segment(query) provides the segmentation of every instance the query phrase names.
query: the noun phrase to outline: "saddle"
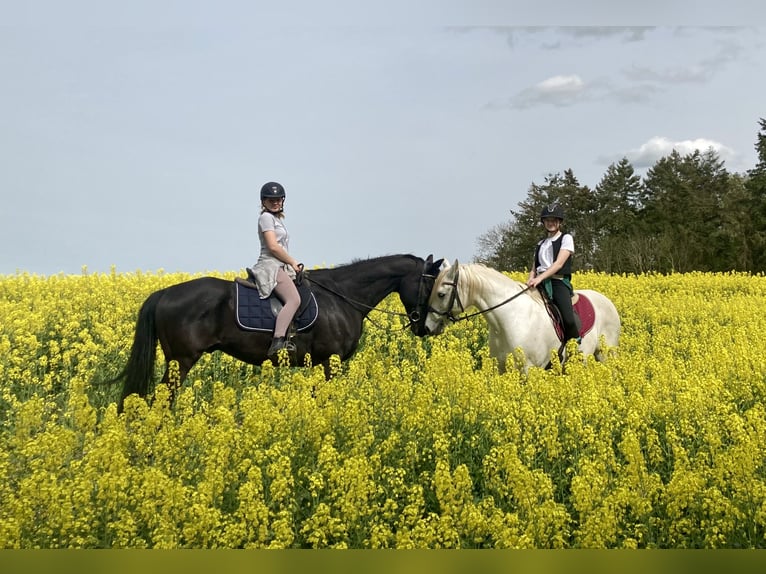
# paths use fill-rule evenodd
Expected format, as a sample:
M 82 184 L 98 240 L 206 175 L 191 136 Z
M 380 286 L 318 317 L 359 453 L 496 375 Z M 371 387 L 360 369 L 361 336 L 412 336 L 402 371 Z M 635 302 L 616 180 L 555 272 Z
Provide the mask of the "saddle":
M 593 327 L 595 322 L 595 312 L 592 303 L 585 295 L 579 294 L 575 294 L 572 298 L 573 309 L 578 328 L 579 335 L 582 339 Z M 543 298 L 546 308 L 554 326 L 557 335 L 562 344 L 564 341 L 564 333 L 562 316 L 557 306 L 543 294 Z
M 243 329 L 251 331 L 273 332 L 276 322 L 276 317 L 284 305 L 273 292 L 269 297 L 262 299 L 256 285 L 252 271 L 248 268 L 248 279 L 237 277 L 235 281 L 235 315 L 238 326 Z M 295 283 L 301 302 L 293 320 L 293 326 L 297 332 L 305 331 L 313 326 L 318 316 L 318 305 L 308 280 L 302 276 Z

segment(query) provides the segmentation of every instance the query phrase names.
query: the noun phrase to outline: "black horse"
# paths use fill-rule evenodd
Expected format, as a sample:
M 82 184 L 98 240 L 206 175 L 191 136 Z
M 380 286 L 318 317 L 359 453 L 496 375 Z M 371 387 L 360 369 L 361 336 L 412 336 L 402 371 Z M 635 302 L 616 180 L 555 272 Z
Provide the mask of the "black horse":
M 157 341 L 165 355 L 165 370 L 162 383 L 169 384 L 169 361 L 177 361 L 180 373 L 179 385 L 203 353 L 221 351 L 250 364 L 260 364 L 268 358 L 266 354 L 271 340 L 271 333 L 247 331 L 240 328 L 235 319 L 235 282 L 212 277 L 203 277 L 165 288 L 150 294 L 139 311 L 133 345 L 126 367 L 113 381 L 125 380 L 117 410 L 122 411 L 125 398 L 134 392 L 144 398 L 149 392 L 154 375 Z M 294 336 L 297 351 L 291 358 L 291 365 L 303 365 L 306 354 L 310 354 L 313 364 L 322 364 L 329 379 L 329 358 L 335 354 L 345 361 L 357 350 L 364 317 L 390 293 L 397 292 L 406 310 L 412 332 L 420 337 L 426 334 L 424 326 L 429 296 L 442 261 L 434 261 L 430 254 L 427 259 L 402 254 L 362 260 L 334 268 L 312 270 L 305 272 L 318 304 L 319 315 L 311 328 Z

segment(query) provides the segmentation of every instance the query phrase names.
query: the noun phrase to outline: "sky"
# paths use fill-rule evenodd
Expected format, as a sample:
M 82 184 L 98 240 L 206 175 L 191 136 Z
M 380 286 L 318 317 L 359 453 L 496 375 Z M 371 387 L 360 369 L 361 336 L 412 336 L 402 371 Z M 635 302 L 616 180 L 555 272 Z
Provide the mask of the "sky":
M 684 154 L 713 147 L 732 173 L 754 168 L 759 119 L 766 117 L 766 26 L 736 2 L 644 2 L 610 13 L 611 2 L 453 0 L 409 2 L 259 1 L 0 1 L 0 275 L 79 273 L 240 271 L 256 261 L 259 250 L 256 226 L 261 185 L 276 180 L 286 187 L 285 223 L 290 233 L 290 252 L 308 268 L 339 265 L 363 258 L 402 253 L 471 261 L 477 255 L 479 237 L 510 218 L 533 184 L 543 184 L 547 176 L 571 169 L 580 183 L 594 189 L 610 165 L 626 157 L 640 174 L 674 149 Z

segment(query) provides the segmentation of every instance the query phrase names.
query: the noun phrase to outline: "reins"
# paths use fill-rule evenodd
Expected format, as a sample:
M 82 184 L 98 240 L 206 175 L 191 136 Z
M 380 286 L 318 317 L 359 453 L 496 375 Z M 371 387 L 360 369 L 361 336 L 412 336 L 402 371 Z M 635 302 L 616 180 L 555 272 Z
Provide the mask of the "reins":
M 480 310 L 476 312 L 456 317 L 452 313 L 452 308 L 456 301 L 460 308 L 460 312 L 464 312 L 464 307 L 460 299 L 458 291 L 459 268 L 456 269 L 454 281 L 446 283 L 445 284 L 453 287 L 451 298 L 446 312 L 441 312 L 429 307 L 429 311 L 441 316 L 445 316 L 454 323 L 488 313 L 512 301 L 532 288 L 530 286 L 526 286 L 520 291 L 505 300 L 486 309 Z
M 449 315 L 449 318 L 454 322 L 465 320 L 469 318 L 487 313 L 496 309 L 510 302 L 521 295 L 527 291 L 532 288 L 530 286 L 526 286 L 523 290 L 517 293 L 505 300 L 486 309 L 482 310 L 466 315 L 456 317 Z M 457 288 L 455 286 L 455 291 Z
M 384 310 L 350 298 L 343 294 L 309 277 L 310 284 L 311 283 L 318 286 L 335 295 L 347 303 L 358 306 L 371 311 L 378 311 L 378 312 L 394 316 L 403 317 L 410 321 L 402 327 L 402 331 L 406 329 L 419 317 L 412 318 L 406 313 Z M 369 320 L 372 324 L 381 329 L 384 329 L 384 327 L 376 323 L 366 315 L 365 319 Z

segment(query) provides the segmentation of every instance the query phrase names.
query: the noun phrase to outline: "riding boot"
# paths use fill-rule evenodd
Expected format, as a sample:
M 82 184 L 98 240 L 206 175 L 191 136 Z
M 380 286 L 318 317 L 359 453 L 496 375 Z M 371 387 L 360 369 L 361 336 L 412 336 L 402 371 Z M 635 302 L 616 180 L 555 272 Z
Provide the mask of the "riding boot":
M 295 345 L 285 337 L 274 337 L 267 353 L 267 356 L 271 357 L 276 355 L 280 349 L 286 349 L 290 353 L 295 351 L 296 349 Z
M 269 348 L 267 352 L 267 356 L 272 356 L 276 354 L 279 349 L 283 348 L 285 340 L 285 337 L 273 337 Z

